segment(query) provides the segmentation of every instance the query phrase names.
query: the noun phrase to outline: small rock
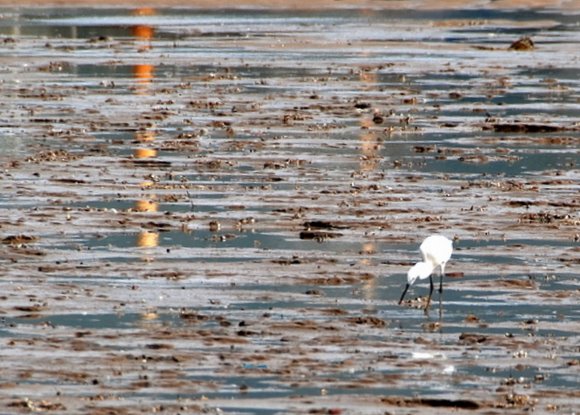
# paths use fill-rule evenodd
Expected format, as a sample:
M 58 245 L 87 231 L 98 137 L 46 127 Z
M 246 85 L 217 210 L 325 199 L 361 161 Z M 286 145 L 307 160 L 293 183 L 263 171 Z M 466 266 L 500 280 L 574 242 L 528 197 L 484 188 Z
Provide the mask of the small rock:
M 221 224 L 217 221 L 215 220 L 213 220 L 209 222 L 209 230 L 212 232 L 216 232 L 220 230 L 221 226 Z
M 524 51 L 526 51 L 533 50 L 535 47 L 534 43 L 530 37 L 525 36 L 512 43 L 509 48 L 509 50 Z

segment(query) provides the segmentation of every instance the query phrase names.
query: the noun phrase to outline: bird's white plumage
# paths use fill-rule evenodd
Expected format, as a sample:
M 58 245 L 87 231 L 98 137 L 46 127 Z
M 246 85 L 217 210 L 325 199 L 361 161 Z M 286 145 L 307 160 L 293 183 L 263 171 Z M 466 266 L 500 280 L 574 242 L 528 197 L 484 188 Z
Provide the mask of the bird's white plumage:
M 441 267 L 441 273 L 444 273 L 445 264 L 449 261 L 453 250 L 452 245 L 452 241 L 441 235 L 431 235 L 424 240 L 419 248 L 423 258 L 423 261 L 416 263 L 408 272 L 407 276 L 409 285 L 412 285 L 416 279 L 425 279 L 429 277 L 437 267 Z
M 420 246 L 420 251 L 423 257 L 423 261 L 432 265 L 432 270 L 439 266 L 442 266 L 442 273 L 444 273 L 444 266 L 449 260 L 453 252 L 452 241 L 443 235 L 431 235 L 424 240 Z
M 425 279 L 429 277 L 432 273 L 433 269 L 434 269 L 430 263 L 426 262 L 417 262 L 414 266 L 410 268 L 407 274 L 407 277 L 409 285 L 413 284 L 417 278 L 421 279 Z
M 419 262 L 410 268 L 407 274 L 407 284 L 399 301 L 399 305 L 402 302 L 408 288 L 418 279 L 423 279 L 430 278 L 433 272 L 440 267 L 440 283 L 439 292 L 442 293 L 442 281 L 445 270 L 445 266 L 452 254 L 453 250 L 453 245 L 451 240 L 442 235 L 431 235 L 422 242 L 419 249 L 424 260 Z M 433 288 L 433 282 L 431 277 L 430 282 L 430 292 L 427 302 L 426 311 L 429 305 Z

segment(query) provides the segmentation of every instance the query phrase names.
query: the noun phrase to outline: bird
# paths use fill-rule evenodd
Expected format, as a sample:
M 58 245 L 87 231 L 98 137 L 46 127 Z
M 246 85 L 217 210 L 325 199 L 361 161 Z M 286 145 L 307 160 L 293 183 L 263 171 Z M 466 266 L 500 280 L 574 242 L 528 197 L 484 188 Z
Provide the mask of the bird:
M 439 290 L 441 303 L 443 277 L 445 273 L 445 266 L 451 257 L 453 250 L 453 242 L 445 236 L 436 234 L 427 237 L 421 244 L 419 249 L 422 255 L 423 261 L 418 262 L 410 268 L 407 274 L 407 282 L 399 301 L 400 306 L 409 288 L 418 278 L 422 280 L 429 277 L 430 281 L 430 291 L 425 310 L 427 314 L 434 288 L 432 276 L 433 273 L 439 266 L 440 270 L 440 283 Z

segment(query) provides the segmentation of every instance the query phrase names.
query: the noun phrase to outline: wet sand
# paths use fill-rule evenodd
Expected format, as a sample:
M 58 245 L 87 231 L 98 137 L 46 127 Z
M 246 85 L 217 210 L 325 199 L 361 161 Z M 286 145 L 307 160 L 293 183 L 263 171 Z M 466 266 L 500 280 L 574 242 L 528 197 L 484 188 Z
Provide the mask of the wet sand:
M 35 11 L 3 11 L 1 70 L 0 212 L 1 362 L 0 405 L 4 413 L 318 413 L 323 414 L 358 413 L 573 413 L 578 406 L 579 309 L 578 266 L 580 232 L 578 151 L 580 140 L 578 30 L 567 13 L 490 12 L 485 19 L 467 11 L 452 16 L 401 14 L 394 18 L 379 11 L 297 13 L 248 11 L 203 13 L 163 10 Z M 428 316 L 421 309 L 428 289 L 425 281 L 413 287 L 405 304 L 397 305 L 408 267 L 418 260 L 421 238 L 438 231 L 454 239 L 455 252 L 448 266 L 440 312 L 438 293 Z M 509 46 L 524 35 L 532 35 L 533 46 L 523 51 Z

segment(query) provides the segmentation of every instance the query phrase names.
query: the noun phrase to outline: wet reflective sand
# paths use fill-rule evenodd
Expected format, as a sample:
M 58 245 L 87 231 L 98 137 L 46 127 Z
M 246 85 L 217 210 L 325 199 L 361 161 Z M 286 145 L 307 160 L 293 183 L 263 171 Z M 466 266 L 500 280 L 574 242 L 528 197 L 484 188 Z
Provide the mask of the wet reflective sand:
M 523 10 L 391 10 L 369 9 L 313 11 L 152 9 L 30 9 L 1 9 L 0 32 L 0 171 L 1 403 L 4 412 L 105 413 L 435 413 L 452 410 L 459 413 L 572 413 L 577 410 L 580 318 L 578 277 L 580 242 L 579 190 L 580 98 L 578 16 L 567 9 Z M 419 259 L 418 245 L 431 232 L 455 238 L 455 252 L 446 269 L 440 319 L 438 292 L 427 317 L 422 311 L 429 284 L 414 284 L 404 305 L 397 305 L 409 267 Z

